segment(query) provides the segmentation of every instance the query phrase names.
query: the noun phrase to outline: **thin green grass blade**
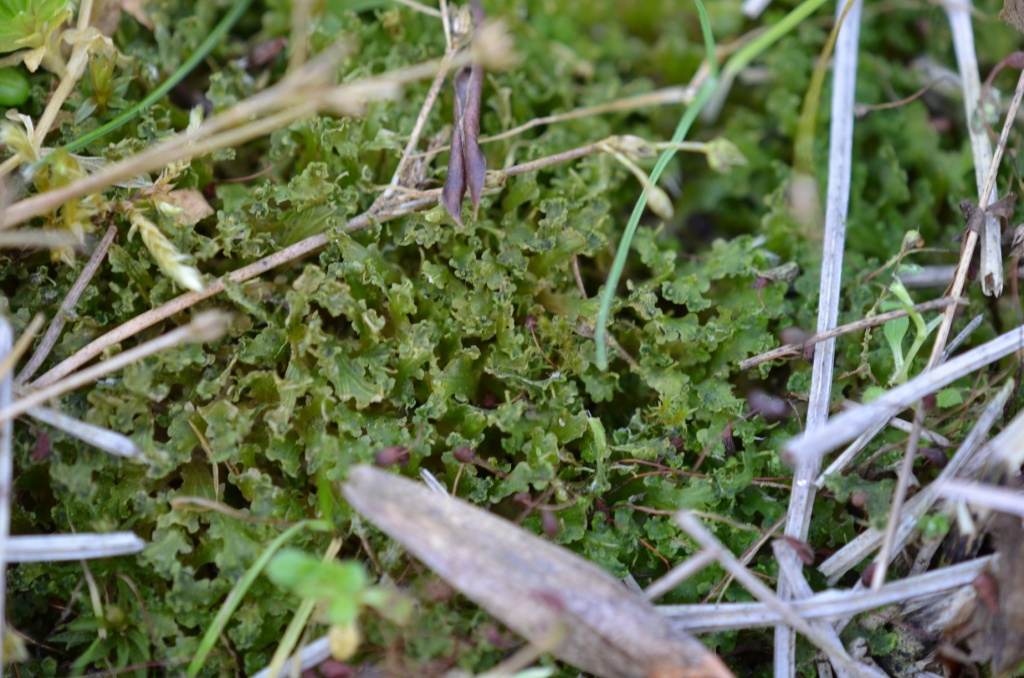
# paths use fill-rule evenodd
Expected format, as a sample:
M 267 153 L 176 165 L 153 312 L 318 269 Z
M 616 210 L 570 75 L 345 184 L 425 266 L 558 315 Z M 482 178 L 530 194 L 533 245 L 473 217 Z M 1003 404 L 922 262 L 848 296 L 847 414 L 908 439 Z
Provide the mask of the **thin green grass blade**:
M 631 242 L 647 203 L 650 185 L 656 185 L 668 164 L 677 152 L 677 148 L 669 148 L 660 156 L 650 175 L 650 183 L 645 186 L 636 204 L 619 244 L 616 255 L 603 292 L 598 317 L 595 325 L 596 353 L 597 364 L 600 370 L 607 369 L 607 350 L 605 334 L 612 301 L 629 253 Z M 678 144 L 684 140 L 691 126 L 716 89 L 718 68 L 715 58 L 715 45 L 708 17 L 701 0 L 695 0 L 700 17 L 702 31 L 711 75 L 703 82 L 694 99 L 684 113 L 671 139 L 672 143 Z
M 190 678 L 194 678 L 202 668 L 206 658 L 216 643 L 228 621 L 257 577 L 261 574 L 270 560 L 280 548 L 304 530 L 322 531 L 328 526 L 322 521 L 312 521 L 306 520 L 293 525 L 271 542 L 260 556 L 247 571 L 228 596 L 213 622 L 206 630 L 196 654 L 189 665 L 186 674 Z
M 830 68 L 831 59 L 839 32 L 855 0 L 847 0 L 839 19 L 835 24 L 822 50 L 817 64 L 813 71 L 811 81 L 803 101 L 794 147 L 794 165 L 797 172 L 810 176 L 814 175 L 813 158 L 815 132 L 826 73 Z
M 69 152 L 76 152 L 134 119 L 139 113 L 161 99 L 203 60 L 207 57 L 214 47 L 222 41 L 227 33 L 245 13 L 253 0 L 237 0 L 230 10 L 190 57 L 166 80 L 145 98 L 114 119 L 68 144 L 63 149 Z
M 723 81 L 730 81 L 752 61 L 824 4 L 826 0 L 805 0 L 776 24 L 772 26 L 762 35 L 737 51 L 727 62 L 723 69 Z
M 681 142 L 695 119 L 713 98 L 718 106 L 738 73 L 752 61 L 824 4 L 825 0 L 805 0 L 765 33 L 736 52 L 726 63 L 719 78 L 714 53 L 714 42 L 706 12 L 700 0 L 695 0 L 700 17 L 711 75 L 701 86 L 693 101 L 684 113 L 671 140 L 676 143 Z M 639 198 L 623 235 L 601 299 L 601 304 L 595 327 L 596 353 L 597 364 L 600 370 L 607 369 L 607 348 L 605 335 L 611 304 L 627 258 L 631 241 L 647 202 L 648 192 L 646 187 Z M 675 148 L 663 152 L 650 176 L 650 184 L 656 184 L 661 174 L 675 153 Z

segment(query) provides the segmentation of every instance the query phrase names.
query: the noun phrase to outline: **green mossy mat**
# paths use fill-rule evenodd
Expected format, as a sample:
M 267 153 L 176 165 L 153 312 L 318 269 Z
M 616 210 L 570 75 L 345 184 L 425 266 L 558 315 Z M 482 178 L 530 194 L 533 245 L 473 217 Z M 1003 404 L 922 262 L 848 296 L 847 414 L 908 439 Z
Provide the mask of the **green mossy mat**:
M 408 447 L 407 476 L 427 470 L 462 497 L 543 534 L 542 515 L 529 502 L 557 507 L 554 540 L 611 572 L 645 585 L 696 550 L 670 517 L 680 507 L 723 518 L 706 523 L 733 553 L 742 555 L 785 516 L 791 475 L 777 452 L 800 428 L 812 366 L 802 358 L 741 373 L 738 362 L 779 345 L 785 327 L 815 328 L 821 236 L 794 221 L 787 202 L 800 107 L 832 23 L 831 8 L 818 12 L 775 45 L 738 81 L 716 123 L 697 122 L 690 140 L 729 139 L 749 162 L 718 175 L 700 154 L 677 154 L 660 183 L 674 200 L 675 216 L 664 223 L 648 212 L 635 238 L 608 328 L 632 363 L 611 348 L 609 370 L 597 369 L 592 329 L 616 245 L 642 186 L 606 152 L 512 178 L 501 192 L 483 197 L 479 218 L 457 227 L 441 206 L 348 233 L 342 226 L 367 209 L 393 174 L 430 83 L 411 85 L 394 101 L 371 103 L 363 118 L 312 117 L 237 148 L 194 159 L 176 186 L 201 190 L 216 213 L 189 227 L 161 217 L 158 226 L 204 275 L 220 276 L 316 233 L 332 232 L 329 246 L 242 284 L 126 342 L 125 348 L 185 322 L 196 309 L 219 308 L 234 313 L 226 338 L 169 350 L 59 400 L 64 412 L 132 437 L 154 461 L 148 465 L 113 458 L 60 433 L 17 424 L 12 534 L 131 530 L 149 544 L 140 555 L 88 562 L 104 613 L 97 618 L 80 562 L 12 565 L 7 592 L 9 623 L 32 640 L 17 676 L 180 674 L 234 586 L 287 523 L 327 517 L 338 532 L 301 531 L 288 545 L 319 557 L 340 536 L 340 557 L 363 561 L 371 580 L 398 581 L 419 604 L 404 627 L 368 611 L 361 615 L 363 642 L 353 664 L 381 664 L 397 675 L 432 676 L 454 667 L 479 673 L 504 658 L 513 640 L 499 625 L 399 551 L 342 501 L 324 501 L 356 463 L 372 463 L 383 448 Z M 489 16 L 505 19 L 523 62 L 515 69 L 485 76 L 481 133 L 492 136 L 530 120 L 689 82 L 705 54 L 696 10 L 688 1 L 484 2 Z M 956 204 L 977 194 L 961 99 L 932 90 L 921 99 L 858 118 L 840 323 L 862 319 L 886 293 L 893 269 L 868 277 L 899 252 L 906 232 L 915 228 L 933 250 L 909 255 L 904 264 L 953 264 L 963 223 Z M 284 76 L 288 52 L 250 73 L 239 64 L 255 45 L 289 35 L 290 2 L 259 0 L 180 87 L 125 126 L 77 152 L 114 159 L 139 151 L 188 124 L 190 97 L 202 92 L 219 112 Z M 93 94 L 85 76 L 46 145 L 71 143 L 148 94 L 196 49 L 229 7 L 227 1 L 146 2 L 153 31 L 123 15 L 112 41 L 127 56 L 116 98 L 76 118 Z M 875 105 L 906 97 L 930 82 L 912 63 L 922 57 L 955 68 L 944 10 L 927 3 L 869 3 L 864 12 L 856 101 Z M 391 3 L 328 1 L 311 26 L 313 53 L 342 36 L 356 47 L 340 66 L 344 82 L 439 57 L 446 47 L 439 20 Z M 73 314 L 47 366 L 57 363 L 102 334 L 183 292 L 158 267 L 124 215 L 113 214 L 98 227 L 117 226 L 120 234 Z M 870 448 L 883 454 L 829 485 L 816 501 L 808 542 L 825 555 L 886 518 L 902 433 L 890 430 Z M 543 157 L 621 134 L 662 142 L 670 137 L 683 108 L 677 104 L 553 123 L 481 147 L 492 169 Z M 266 666 L 300 600 L 260 575 L 230 618 L 200 675 L 249 675 Z M 37 312 L 53 317 L 85 261 L 52 264 L 49 253 L 0 252 L 2 309 L 20 334 Z M 833 405 L 886 384 L 895 366 L 893 344 L 878 330 L 839 339 Z M 772 632 L 768 629 L 703 637 L 740 676 L 770 675 Z M 946 392 L 928 426 L 956 440 L 963 435 L 987 383 L 984 373 Z M 758 22 L 743 19 L 738 1 L 709 2 L 711 26 L 719 46 L 781 18 L 795 3 L 775 3 Z M 982 74 L 1015 48 L 1020 36 L 994 18 L 999 8 L 984 2 L 975 26 Z M 715 565 L 681 584 L 663 602 L 751 599 Z M 993 303 L 974 290 L 965 316 L 987 313 L 974 344 L 1018 323 L 1009 294 Z M 827 78 L 814 146 L 815 178 L 823 194 L 826 179 L 829 82 Z M 29 76 L 29 98 L 18 111 L 38 119 L 56 79 L 42 69 Z M 755 388 L 789 400 L 786 419 L 769 422 L 746 403 Z M 451 123 L 450 80 L 426 121 L 425 140 Z M 221 502 L 245 517 L 169 503 L 186 496 Z M 748 564 L 772 583 L 778 570 L 768 548 Z M 879 654 L 896 644 L 883 629 L 858 630 Z M 796 281 L 770 281 L 764 273 L 789 262 L 800 267 Z M 427 189 L 441 186 L 447 152 L 430 164 Z M 811 645 L 799 645 L 803 675 L 815 673 Z M 914 303 L 941 296 L 938 290 L 911 290 Z M 477 464 L 462 464 L 452 453 L 473 448 Z M 107 198 L 130 199 L 132 189 L 109 189 Z M 582 297 L 572 270 L 575 258 L 588 298 Z M 1015 73 L 999 77 L 995 86 L 1009 89 Z M 919 373 L 926 350 L 908 369 Z

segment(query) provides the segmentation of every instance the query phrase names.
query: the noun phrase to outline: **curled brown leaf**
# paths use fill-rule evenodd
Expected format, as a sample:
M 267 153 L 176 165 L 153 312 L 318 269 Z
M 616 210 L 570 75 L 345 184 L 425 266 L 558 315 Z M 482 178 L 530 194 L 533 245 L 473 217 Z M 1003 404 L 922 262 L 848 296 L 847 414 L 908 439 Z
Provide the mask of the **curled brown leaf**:
M 468 187 L 473 207 L 473 219 L 477 216 L 486 176 L 486 162 L 479 145 L 480 121 L 482 103 L 483 69 L 481 64 L 475 63 L 459 70 L 454 77 L 455 100 L 454 105 L 454 123 L 447 177 L 442 192 L 442 203 L 458 225 L 462 225 L 461 214 L 461 205 Z M 474 0 L 472 8 L 474 26 L 480 26 L 485 16 L 478 0 Z

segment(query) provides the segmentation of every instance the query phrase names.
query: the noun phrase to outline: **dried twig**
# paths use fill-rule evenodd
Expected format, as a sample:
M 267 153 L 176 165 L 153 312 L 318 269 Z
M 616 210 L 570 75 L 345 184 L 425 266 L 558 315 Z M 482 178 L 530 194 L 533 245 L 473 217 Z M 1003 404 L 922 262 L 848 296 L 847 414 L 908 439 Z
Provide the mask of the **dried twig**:
M 984 184 L 980 192 L 979 205 L 988 209 L 995 185 L 996 177 L 1009 132 L 1024 94 L 1024 70 L 1022 70 L 1014 96 L 1009 108 L 1002 132 L 989 166 Z M 921 403 L 915 405 L 915 424 L 905 452 L 889 512 L 890 516 L 899 516 L 908 490 L 914 459 L 917 453 L 918 434 L 923 423 L 924 409 Z M 980 237 L 976 229 L 969 228 L 966 235 L 957 273 L 950 296 L 959 296 L 973 253 L 974 245 Z M 954 307 L 948 307 L 939 328 L 925 374 L 943 369 L 936 367 L 944 355 L 944 348 L 952 321 Z M 877 590 L 884 581 L 888 560 L 896 535 L 895 521 L 890 519 L 872 582 L 872 588 Z M 1002 287 L 1001 251 L 998 221 L 986 214 L 986 230 L 990 221 L 995 221 L 996 253 L 987 255 L 1000 260 L 987 269 L 992 276 L 998 269 L 998 284 L 990 282 L 985 294 L 998 295 Z M 985 264 L 989 238 L 986 234 L 982 252 L 982 274 L 986 274 Z M 956 15 L 953 8 L 946 7 L 952 23 Z M 958 51 L 958 59 L 968 58 Z
M 38 347 L 16 378 L 16 383 L 22 384 L 34 374 L 46 359 L 59 338 L 68 317 L 73 311 L 83 293 L 92 279 L 106 255 L 108 249 L 117 233 L 116 227 L 110 226 L 64 299 L 59 309 L 52 320 Z
M 821 273 L 817 333 L 826 332 L 837 326 L 846 220 L 849 201 L 853 148 L 854 98 L 862 1 L 856 0 L 847 8 L 848 0 L 836 0 L 836 18 L 846 13 L 835 46 L 835 60 L 832 92 L 828 182 L 822 268 Z M 816 346 L 804 436 L 824 430 L 829 413 L 834 367 L 835 339 L 827 339 Z M 806 540 L 816 488 L 813 483 L 821 468 L 820 458 L 805 457 L 797 461 L 788 512 L 785 535 L 801 541 Z M 795 675 L 795 637 L 792 630 L 780 627 L 776 632 L 774 663 L 776 675 L 785 678 Z M 782 599 L 789 597 L 790 588 L 781 580 L 778 593 Z
M 140 553 L 145 547 L 147 543 L 132 532 L 114 532 L 112 533 L 91 533 L 40 535 L 26 535 L 9 537 L 7 541 L 7 562 L 53 562 L 111 557 Z
M 937 484 L 936 491 L 939 496 L 948 500 L 962 501 L 996 511 L 1024 517 L 1024 494 L 1019 490 L 1013 490 L 1005 487 L 983 483 L 952 480 L 948 480 Z
M 818 593 L 808 599 L 796 600 L 789 604 L 793 611 L 808 620 L 818 619 L 836 621 L 890 605 L 912 601 L 919 602 L 931 599 L 946 598 L 951 591 L 970 585 L 972 580 L 993 561 L 992 555 L 888 583 L 878 592 L 863 590 L 830 590 Z M 726 603 L 715 605 L 662 605 L 655 608 L 671 619 L 677 626 L 691 633 L 710 633 L 777 625 L 786 623 L 782 615 L 764 602 L 749 603 Z
M 999 157 L 1003 151 L 997 147 L 995 157 L 984 124 L 985 102 L 981 100 L 981 84 L 970 14 L 966 6 L 959 3 L 946 3 L 944 6 L 952 33 L 955 52 L 963 90 L 967 129 L 971 141 L 980 206 L 988 207 L 991 189 L 986 178 L 986 171 L 999 164 Z M 999 296 L 1003 285 L 1000 224 L 993 216 L 985 215 L 983 226 L 973 243 L 981 242 L 981 267 L 979 277 L 984 295 Z M 973 255 L 974 243 L 969 249 Z
M 203 342 L 213 341 L 222 335 L 227 326 L 227 315 L 218 311 L 206 311 L 195 316 L 191 323 L 127 351 L 39 390 L 27 394 L 15 402 L 0 409 L 0 424 L 9 421 L 33 408 L 65 393 L 91 383 L 105 375 L 137 362 L 151 355 L 182 343 Z
M 819 456 L 832 449 L 851 441 L 877 422 L 886 421 L 908 406 L 954 381 L 998 360 L 1024 346 L 1024 327 L 1014 329 L 931 370 L 924 372 L 906 383 L 889 391 L 877 399 L 854 410 L 841 413 L 829 420 L 822 428 L 807 432 L 787 442 L 783 449 L 783 455 L 791 460 Z
M 786 344 L 756 356 L 744 360 L 739 363 L 740 370 L 747 370 L 769 361 L 802 355 L 805 349 L 815 344 L 823 341 L 880 325 L 890 321 L 907 316 L 911 312 L 921 313 L 946 307 L 951 304 L 966 304 L 965 300 L 944 297 L 913 306 L 908 309 L 898 309 L 852 322 L 821 333 L 812 335 L 803 342 Z
M 141 451 L 129 437 L 79 420 L 54 410 L 43 407 L 33 407 L 27 411 L 27 415 L 38 421 L 55 428 L 88 444 L 113 455 L 128 458 L 137 458 L 141 456 Z
M 878 676 L 866 667 L 855 662 L 849 655 L 844 647 L 832 637 L 820 632 L 812 626 L 796 612 L 791 604 L 779 599 L 775 594 L 745 567 L 690 513 L 682 512 L 676 515 L 676 522 L 705 550 L 713 553 L 720 564 L 726 569 L 756 598 L 779 615 L 787 626 L 801 633 L 822 650 L 835 662 L 857 676 Z

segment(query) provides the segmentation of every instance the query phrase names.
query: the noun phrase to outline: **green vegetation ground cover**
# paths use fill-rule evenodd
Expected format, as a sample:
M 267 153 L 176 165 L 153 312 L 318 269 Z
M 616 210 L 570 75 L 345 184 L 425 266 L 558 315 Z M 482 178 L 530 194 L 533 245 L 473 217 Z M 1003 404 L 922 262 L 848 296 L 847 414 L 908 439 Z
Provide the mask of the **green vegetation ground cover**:
M 140 556 L 89 562 L 103 608 L 91 605 L 78 562 L 10 567 L 10 624 L 35 641 L 20 676 L 129 669 L 134 675 L 184 670 L 235 583 L 288 524 L 322 517 L 335 531 L 301 531 L 289 545 L 319 555 L 339 535 L 342 557 L 364 561 L 371 578 L 399 581 L 420 603 L 405 626 L 366 612 L 358 663 L 379 663 L 398 675 L 438 675 L 451 666 L 481 672 L 504 656 L 508 637 L 485 615 L 405 559 L 341 501 L 323 501 L 354 463 L 373 462 L 381 449 L 408 446 L 407 476 L 426 468 L 463 497 L 543 533 L 541 513 L 524 511 L 524 501 L 558 506 L 555 540 L 615 574 L 646 583 L 695 550 L 669 517 L 679 507 L 729 519 L 708 524 L 731 551 L 740 555 L 785 516 L 789 473 L 776 452 L 801 427 L 797 415 L 777 422 L 751 412 L 746 397 L 756 388 L 786 398 L 799 415 L 809 386 L 810 364 L 800 360 L 742 373 L 737 362 L 776 346 L 782 329 L 815 327 L 820 235 L 794 219 L 787 199 L 801 105 L 832 21 L 819 12 L 774 46 L 734 88 L 717 122 L 696 124 L 690 139 L 727 138 L 749 161 L 725 175 L 712 172 L 702 155 L 680 153 L 661 182 L 674 198 L 675 216 L 663 222 L 648 214 L 637 233 L 608 327 L 633 363 L 612 354 L 608 370 L 599 370 L 593 341 L 580 324 L 592 326 L 617 242 L 641 187 L 632 174 L 606 153 L 509 179 L 504 192 L 485 198 L 478 218 L 457 227 L 440 207 L 347 234 L 344 221 L 366 210 L 395 169 L 429 84 L 411 85 L 394 101 L 372 103 L 362 118 L 313 117 L 278 130 L 265 139 L 191 161 L 176 186 L 203 190 L 216 214 L 188 227 L 164 218 L 158 224 L 204 275 L 221 275 L 325 229 L 334 234 L 328 247 L 203 303 L 235 313 L 228 337 L 211 345 L 175 348 L 60 401 L 65 412 L 131 436 L 153 459 L 150 465 L 118 461 L 71 438 L 18 425 L 13 533 L 132 530 L 150 544 Z M 566 3 L 534 1 L 484 3 L 490 16 L 506 20 L 523 61 L 518 68 L 486 76 L 482 134 L 492 135 L 539 117 L 689 82 L 705 54 L 696 11 L 689 3 L 660 1 Z M 900 251 L 906 231 L 916 229 L 937 252 L 910 255 L 914 264 L 955 262 L 960 200 L 977 194 L 961 100 L 938 95 L 873 113 L 857 121 L 841 323 L 861 319 L 885 295 L 891 271 L 868 277 Z M 189 92 L 202 92 L 221 111 L 284 76 L 286 54 L 251 74 L 239 64 L 255 45 L 288 35 L 290 2 L 257 2 L 176 93 L 144 110 L 137 119 L 79 152 L 114 159 L 142 149 L 189 124 Z M 195 51 L 229 7 L 228 2 L 147 2 L 153 31 L 125 16 L 112 39 L 129 61 L 118 67 L 118 94 L 99 108 L 87 76 L 47 145 L 72 143 L 145 96 Z M 863 22 L 857 101 L 884 104 L 929 84 L 910 64 L 923 55 L 951 67 L 951 38 L 941 7 L 914 3 L 868 5 Z M 313 52 L 342 37 L 357 46 L 341 67 L 348 81 L 437 57 L 446 49 L 440 21 L 395 4 L 327 2 L 311 23 Z M 110 329 L 182 292 L 154 263 L 124 214 L 103 216 L 121 230 L 105 266 L 85 293 L 51 359 L 54 364 Z M 482 146 L 491 168 L 531 160 L 620 134 L 667 140 L 682 111 L 672 106 L 560 122 Z M 265 577 L 256 578 L 200 674 L 250 674 L 266 665 L 300 600 Z M 848 479 L 834 481 L 816 504 L 809 541 L 821 554 L 831 552 L 886 515 L 896 449 Z M 37 312 L 53 316 L 81 267 L 9 250 L 0 255 L 4 311 L 20 332 Z M 861 399 L 871 386 L 884 386 L 896 367 L 892 345 L 880 332 L 840 340 L 834 397 Z M 767 631 L 715 635 L 705 639 L 741 676 L 770 673 L 771 633 Z M 781 17 L 793 3 L 774 5 L 758 23 L 743 19 L 736 1 L 707 6 L 720 45 Z M 739 586 L 720 588 L 722 569 L 711 568 L 683 583 L 665 602 L 750 599 Z M 1012 51 L 1014 35 L 986 5 L 976 27 L 983 71 Z M 958 382 L 960 399 L 945 396 L 935 428 L 956 438 L 986 382 Z M 1017 322 L 1009 297 L 994 303 L 977 296 L 966 314 L 987 313 L 973 343 Z M 36 71 L 19 112 L 38 118 L 55 81 L 51 73 Z M 250 519 L 170 505 L 182 496 L 203 497 L 244 512 Z M 450 123 L 451 91 L 447 86 L 427 121 L 428 136 Z M 824 191 L 828 137 L 820 133 L 814 144 L 815 178 Z M 765 272 L 791 262 L 800 268 L 796 280 L 765 283 Z M 749 564 L 770 579 L 777 571 L 767 550 Z M 436 158 L 427 175 L 436 187 L 444 179 L 443 163 Z M 479 464 L 463 464 L 454 451 L 469 447 Z M 587 297 L 580 294 L 571 265 L 576 258 Z M 827 130 L 828 105 L 821 105 L 818 130 Z M 883 631 L 862 631 L 883 648 Z M 875 449 L 903 438 L 887 432 Z M 800 659 L 813 672 L 809 646 Z

